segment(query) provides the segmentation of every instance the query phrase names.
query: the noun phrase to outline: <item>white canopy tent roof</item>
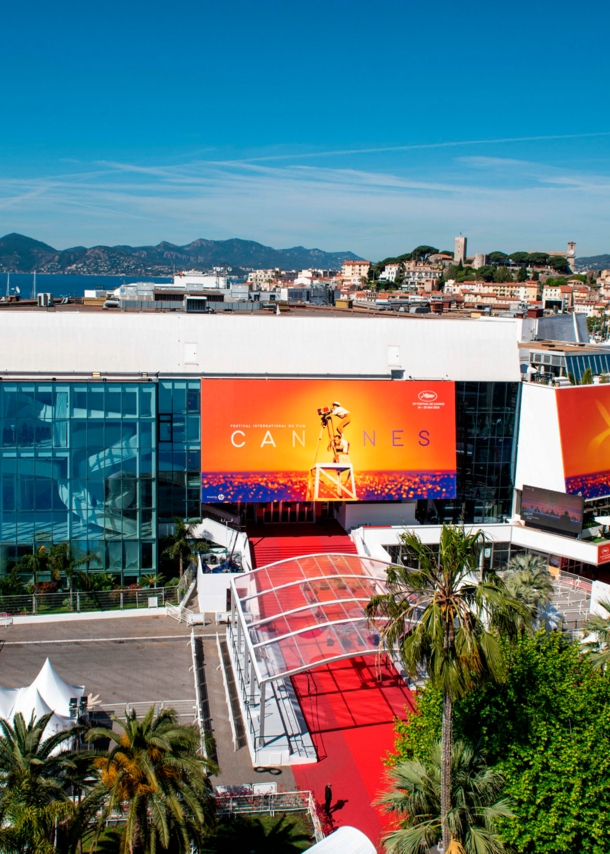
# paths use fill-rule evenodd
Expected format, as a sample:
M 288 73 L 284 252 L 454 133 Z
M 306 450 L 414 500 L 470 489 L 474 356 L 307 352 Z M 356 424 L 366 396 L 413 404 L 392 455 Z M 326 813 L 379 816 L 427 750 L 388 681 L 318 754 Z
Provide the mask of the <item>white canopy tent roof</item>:
M 85 695 L 85 686 L 73 685 L 63 679 L 54 668 L 48 657 L 32 685 L 36 687 L 40 695 L 49 707 L 56 713 L 65 717 L 69 717 L 69 706 L 71 698 L 79 700 Z
M 6 719 L 10 719 L 18 694 L 23 689 L 0 687 L 0 717 Z
M 52 716 L 47 726 L 47 730 L 45 734 L 49 736 L 49 730 L 53 733 L 58 732 L 75 724 L 69 717 L 56 714 L 47 704 L 40 694 L 34 683 L 28 687 L 19 689 L 18 694 L 11 715 L 11 721 L 20 712 L 23 716 L 27 724 L 33 716 L 37 719 L 51 712 Z
M 36 678 L 29 686 L 17 689 L 0 686 L 0 717 L 12 723 L 15 715 L 21 713 L 27 723 L 33 715 L 37 718 L 52 713 L 47 729 L 47 735 L 69 728 L 76 722 L 70 715 L 70 700 L 80 700 L 85 694 L 85 687 L 68 683 L 59 675 L 48 658 L 47 658 Z
M 308 850 L 317 854 L 376 854 L 376 848 L 366 835 L 359 830 L 351 826 L 342 826 Z

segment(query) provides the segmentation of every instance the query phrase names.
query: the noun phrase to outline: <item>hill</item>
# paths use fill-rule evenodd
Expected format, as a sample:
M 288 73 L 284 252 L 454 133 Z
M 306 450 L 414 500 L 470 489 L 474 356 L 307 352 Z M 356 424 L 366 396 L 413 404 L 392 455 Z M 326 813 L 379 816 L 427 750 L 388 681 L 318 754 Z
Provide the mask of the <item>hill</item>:
M 577 272 L 585 272 L 589 270 L 597 270 L 610 269 L 610 254 L 603 254 L 603 255 L 584 257 L 576 259 L 575 266 Z
M 0 272 L 25 272 L 126 275 L 168 275 L 175 269 L 208 269 L 215 266 L 229 266 L 235 269 L 252 268 L 265 268 L 298 269 L 312 267 L 327 269 L 339 269 L 344 260 L 359 260 L 359 256 L 349 252 L 326 252 L 319 249 L 308 249 L 301 246 L 277 250 L 256 242 L 236 238 L 222 241 L 199 239 L 183 246 L 175 245 L 164 241 L 155 246 L 132 247 L 128 245 L 83 247 L 79 246 L 63 250 L 58 250 L 44 243 L 19 234 L 12 233 L 0 238 Z

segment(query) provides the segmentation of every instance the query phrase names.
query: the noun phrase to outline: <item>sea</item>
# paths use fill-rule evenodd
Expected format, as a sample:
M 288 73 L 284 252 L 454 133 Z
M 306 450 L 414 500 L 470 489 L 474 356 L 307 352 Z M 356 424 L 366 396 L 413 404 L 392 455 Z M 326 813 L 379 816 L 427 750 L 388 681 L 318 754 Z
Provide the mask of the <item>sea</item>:
M 36 293 L 51 293 L 54 298 L 73 297 L 82 297 L 85 290 L 113 290 L 123 284 L 138 282 L 152 282 L 160 284 L 173 283 L 172 277 L 131 276 L 52 274 L 37 273 L 36 278 Z M 16 273 L 0 273 L 0 297 L 7 295 L 7 281 L 10 275 L 9 287 L 11 296 L 18 294 L 24 299 L 28 299 L 34 296 L 34 274 Z

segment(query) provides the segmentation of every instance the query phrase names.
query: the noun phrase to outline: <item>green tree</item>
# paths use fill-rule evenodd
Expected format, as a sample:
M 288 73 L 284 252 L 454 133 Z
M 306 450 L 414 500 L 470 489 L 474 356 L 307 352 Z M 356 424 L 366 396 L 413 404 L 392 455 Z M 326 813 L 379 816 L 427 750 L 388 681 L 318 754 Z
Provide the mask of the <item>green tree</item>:
M 535 252 L 529 254 L 528 260 L 529 264 L 537 266 L 547 266 L 549 262 L 549 256 L 547 253 L 539 252 Z
M 434 254 L 438 254 L 438 249 L 434 247 L 427 245 L 420 245 L 415 248 L 410 254 L 412 259 L 423 261 L 427 260 L 429 256 Z
M 510 260 L 517 264 L 526 266 L 528 262 L 529 258 L 529 253 L 522 251 L 518 251 L 509 255 Z
M 85 736 L 88 743 L 107 738 L 111 745 L 107 756 L 101 756 L 94 760 L 101 780 L 88 797 L 88 803 L 100 807 L 98 819 L 98 836 L 102 833 L 109 815 L 116 812 L 125 818 L 121 842 L 123 854 L 160 854 L 165 851 L 174 854 L 190 854 L 192 844 L 201 847 L 205 836 L 214 823 L 214 803 L 208 774 L 217 772 L 217 767 L 198 753 L 200 737 L 195 727 L 179 725 L 174 710 L 167 709 L 156 714 L 154 705 L 140 720 L 134 710 L 126 714 L 124 719 L 112 717 L 116 728 L 93 727 Z
M 569 263 L 566 258 L 559 256 L 553 256 L 549 258 L 548 263 L 555 271 L 562 273 L 571 274 L 571 268 Z
M 546 561 L 540 555 L 518 554 L 511 558 L 504 579 L 507 591 L 512 597 L 522 602 L 529 609 L 532 620 L 539 620 L 541 614 L 550 604 L 553 593 L 553 585 Z
M 493 276 L 494 282 L 500 283 L 505 282 L 512 281 L 513 279 L 512 274 L 509 269 L 505 266 L 498 266 L 495 270 Z
M 34 594 L 38 594 L 38 581 L 40 574 L 47 571 L 49 567 L 49 553 L 47 547 L 43 545 L 38 546 L 34 545 L 31 554 L 24 555 L 19 562 L 18 569 L 21 572 L 27 572 L 31 573 L 34 587 Z
M 190 523 L 178 517 L 174 517 L 175 524 L 173 533 L 170 537 L 171 544 L 166 548 L 164 553 L 172 560 L 178 560 L 179 566 L 179 576 L 183 577 L 184 561 L 189 560 L 196 554 L 206 554 L 209 550 L 209 546 L 205 541 L 193 539 L 193 531 L 196 525 L 200 523 L 197 520 Z
M 296 854 L 310 847 L 311 841 L 308 835 L 300 831 L 293 821 L 284 816 L 271 822 L 255 818 L 237 815 L 228 820 L 219 821 L 218 827 L 206 842 L 204 848 L 204 854 L 255 854 Z
M 0 718 L 0 851 L 24 854 L 51 854 L 57 850 L 60 836 L 65 839 L 68 824 L 74 818 L 75 808 L 70 797 L 70 786 L 77 782 L 82 786 L 87 764 L 79 763 L 77 754 L 69 748 L 69 743 L 80 730 L 75 728 L 49 735 L 45 732 L 53 714 L 30 719 L 27 723 L 21 713 L 17 713 L 12 723 Z
M 414 568 L 394 566 L 387 571 L 386 592 L 372 597 L 367 607 L 367 613 L 379 626 L 381 647 L 400 655 L 408 673 L 413 677 L 425 669 L 431 684 L 439 688 L 443 695 L 442 736 L 441 813 L 443 844 L 446 852 L 451 840 L 448 816 L 451 806 L 451 755 L 454 700 L 464 696 L 482 680 L 502 681 L 505 677 L 504 661 L 497 632 L 515 636 L 520 624 L 529 617 L 528 609 L 508 595 L 502 581 L 492 572 L 480 579 L 479 556 L 484 540 L 482 532 L 467 533 L 463 528 L 443 525 L 437 553 L 422 543 L 415 533 L 403 534 L 402 539 Z
M 55 580 L 60 581 L 63 575 L 67 579 L 69 587 L 70 609 L 73 610 L 73 584 L 76 571 L 81 567 L 92 562 L 99 562 L 99 557 L 94 553 L 90 553 L 77 558 L 72 546 L 69 542 L 61 542 L 51 546 L 49 550 L 48 564 L 51 572 L 51 575 Z
M 447 850 L 447 854 L 498 854 L 505 849 L 498 835 L 498 820 L 513 817 L 508 801 L 500 797 L 505 781 L 499 772 L 487 766 L 482 755 L 464 742 L 458 741 L 452 746 L 451 807 L 447 817 L 452 842 Z M 403 761 L 395 765 L 388 774 L 390 789 L 379 799 L 378 804 L 400 821 L 400 828 L 387 833 L 383 840 L 384 849 L 391 854 L 421 854 L 440 842 L 442 834 L 441 823 L 441 745 L 435 743 L 426 762 L 416 759 Z
M 514 819 L 498 822 L 501 836 L 508 848 L 520 854 L 607 854 L 610 835 L 610 678 L 600 670 L 595 670 L 590 656 L 582 654 L 580 643 L 557 631 L 547 632 L 541 630 L 535 634 L 522 634 L 514 644 L 502 643 L 507 671 L 507 680 L 499 685 L 481 685 L 455 704 L 455 737 L 479 744 L 490 766 L 502 774 L 506 782 L 504 796 L 510 800 Z M 418 696 L 418 713 L 397 725 L 396 761 L 408 758 L 425 758 L 431 745 L 440 735 L 442 723 L 442 696 L 439 689 L 428 684 Z
M 510 257 L 506 253 L 499 251 L 492 251 L 488 256 L 491 263 L 495 265 L 506 265 Z
M 593 634 L 596 638 L 587 641 L 586 646 L 591 655 L 591 661 L 594 668 L 597 669 L 606 670 L 609 662 L 610 664 L 610 601 L 606 600 L 602 600 L 598 603 L 606 614 L 604 615 L 594 614 L 585 621 L 584 626 L 586 631 Z
M 494 280 L 494 275 L 496 268 L 491 265 L 484 265 L 477 270 L 477 278 L 483 281 L 490 282 Z
M 584 385 L 593 384 L 593 378 L 592 369 L 588 366 L 583 372 L 581 377 L 580 384 Z
M 524 266 L 520 266 L 517 273 L 516 281 L 521 282 L 527 281 L 528 277 L 527 268 Z

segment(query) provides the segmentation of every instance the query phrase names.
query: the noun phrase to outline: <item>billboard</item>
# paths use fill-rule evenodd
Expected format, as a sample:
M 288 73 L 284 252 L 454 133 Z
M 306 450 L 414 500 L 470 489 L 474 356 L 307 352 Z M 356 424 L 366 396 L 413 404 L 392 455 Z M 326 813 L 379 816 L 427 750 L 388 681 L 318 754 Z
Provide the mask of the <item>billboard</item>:
M 202 401 L 202 503 L 218 503 L 284 501 L 382 501 L 427 498 L 455 498 L 456 487 L 455 394 L 454 383 L 438 381 L 325 380 L 203 379 L 201 383 Z
M 579 494 L 588 499 L 610 495 L 610 385 L 602 384 L 560 389 L 556 389 L 556 396 L 566 492 L 574 494 Z
M 521 500 L 521 517 L 527 526 L 577 537 L 582 529 L 584 501 L 580 495 L 571 495 L 550 490 L 524 485 Z

